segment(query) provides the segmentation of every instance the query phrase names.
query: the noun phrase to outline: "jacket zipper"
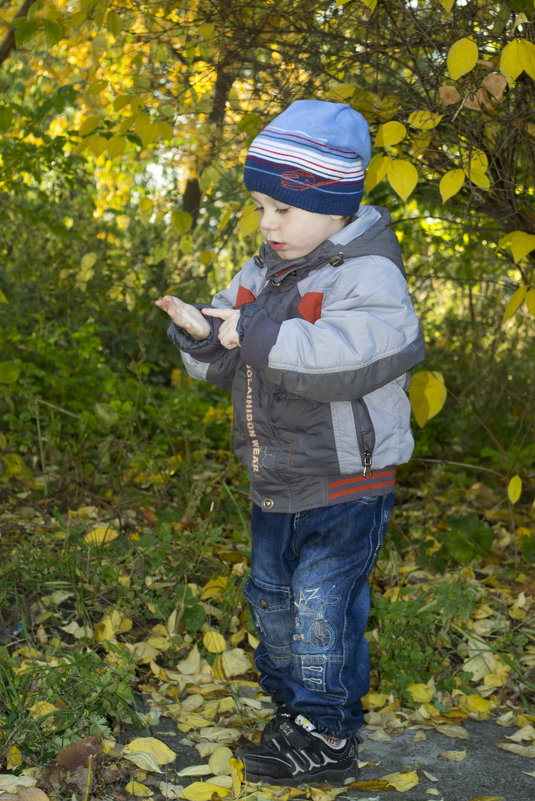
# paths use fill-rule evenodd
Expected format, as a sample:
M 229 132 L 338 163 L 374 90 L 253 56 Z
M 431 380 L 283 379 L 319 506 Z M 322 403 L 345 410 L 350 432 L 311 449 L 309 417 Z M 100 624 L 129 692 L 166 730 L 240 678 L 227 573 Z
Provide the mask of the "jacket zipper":
M 360 398 L 355 401 L 355 405 L 357 425 L 357 435 L 363 467 L 363 477 L 372 477 L 372 466 L 373 454 L 376 442 L 373 424 L 369 410 L 364 399 Z

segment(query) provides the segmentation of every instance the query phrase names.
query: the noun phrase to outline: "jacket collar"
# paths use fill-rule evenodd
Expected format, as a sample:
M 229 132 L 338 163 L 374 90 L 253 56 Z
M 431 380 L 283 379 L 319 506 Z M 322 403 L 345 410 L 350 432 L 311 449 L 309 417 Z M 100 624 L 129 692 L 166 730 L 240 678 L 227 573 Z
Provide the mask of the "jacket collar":
M 261 246 L 258 255 L 253 259 L 259 268 L 266 269 L 266 278 L 270 279 L 277 283 L 281 282 L 291 273 L 300 272 L 306 269 L 308 272 L 329 263 L 334 267 L 340 266 L 346 259 L 361 255 L 368 255 L 370 251 L 364 252 L 363 247 L 365 242 L 369 242 L 385 234 L 387 228 L 391 236 L 395 239 L 394 234 L 388 228 L 391 218 L 389 213 L 386 209 L 370 206 L 363 206 L 359 211 L 358 215 L 344 228 L 331 239 L 326 240 L 310 253 L 294 261 L 283 260 L 265 241 Z M 387 254 L 403 270 L 395 253 Z

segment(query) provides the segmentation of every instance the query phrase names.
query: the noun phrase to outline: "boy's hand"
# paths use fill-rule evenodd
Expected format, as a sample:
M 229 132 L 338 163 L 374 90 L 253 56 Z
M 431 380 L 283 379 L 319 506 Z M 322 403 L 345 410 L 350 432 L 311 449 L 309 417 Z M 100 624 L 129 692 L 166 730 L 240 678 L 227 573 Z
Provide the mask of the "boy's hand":
M 221 344 L 227 349 L 233 349 L 240 346 L 239 337 L 236 327 L 241 315 L 239 309 L 223 308 L 215 308 L 211 307 L 202 309 L 203 315 L 220 318 L 224 321 L 219 329 L 218 337 Z
M 200 311 L 195 307 L 182 301 L 178 298 L 173 296 L 165 296 L 155 302 L 157 306 L 167 313 L 176 325 L 184 329 L 193 339 L 198 340 L 206 339 L 209 335 L 211 331 L 211 326 Z

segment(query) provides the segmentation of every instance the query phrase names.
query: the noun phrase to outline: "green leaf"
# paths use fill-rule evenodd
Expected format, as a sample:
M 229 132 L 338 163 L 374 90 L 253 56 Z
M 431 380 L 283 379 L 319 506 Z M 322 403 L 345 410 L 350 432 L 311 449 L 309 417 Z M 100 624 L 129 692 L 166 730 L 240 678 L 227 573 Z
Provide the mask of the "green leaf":
M 164 139 L 168 140 L 172 139 L 174 135 L 174 131 L 172 126 L 166 121 L 160 120 L 155 124 L 158 135 Z
M 113 102 L 113 106 L 116 111 L 120 110 L 130 103 L 131 99 L 130 95 L 126 94 L 121 94 L 116 97 Z
M 114 36 L 118 36 L 122 29 L 122 21 L 120 16 L 118 12 L 113 11 L 109 11 L 106 18 L 106 25 L 108 29 Z
M 12 123 L 13 119 L 13 114 L 12 110 L 9 106 L 5 105 L 0 105 L 0 132 L 6 132 L 10 127 Z
M 108 81 L 101 79 L 93 81 L 87 88 L 86 91 L 90 94 L 98 94 L 102 92 L 108 85 Z
M 27 19 L 26 17 L 13 20 L 12 24 L 15 29 L 15 42 L 17 47 L 18 47 L 34 38 L 39 29 L 39 21 L 35 19 Z
M 14 383 L 18 379 L 20 372 L 20 367 L 16 362 L 12 361 L 6 361 L 4 362 L 0 362 L 0 383 L 5 384 L 9 384 Z
M 193 221 L 192 215 L 187 212 L 179 210 L 173 210 L 171 213 L 171 221 L 173 226 L 178 232 L 182 234 L 186 234 L 191 228 Z
M 477 63 L 478 57 L 478 50 L 477 46 L 473 40 L 469 38 L 462 38 L 454 43 L 449 49 L 447 57 L 447 64 L 450 75 L 453 80 L 456 80 L 473 69 Z
M 97 134 L 93 134 L 85 140 L 85 144 L 97 157 L 107 149 L 108 140 L 104 136 Z
M 65 31 L 62 25 L 55 20 L 43 16 L 42 22 L 48 41 L 52 46 L 58 43 L 64 36 Z
M 465 516 L 449 516 L 447 520 L 450 530 L 450 534 L 446 540 L 446 549 L 450 557 L 460 564 L 469 562 L 474 558 L 487 556 L 491 549 L 493 538 L 492 531 L 484 524 L 480 520 L 477 514 L 473 513 Z
M 152 122 L 149 115 L 141 113 L 135 117 L 135 129 L 145 147 L 152 143 L 158 136 L 158 130 L 157 125 Z
M 431 372 L 426 370 L 422 370 L 413 376 L 411 385 L 409 388 L 409 395 L 414 416 L 419 426 L 423 427 L 427 421 L 437 414 L 443 408 L 447 395 L 447 391 L 441 374 L 437 372 Z
M 90 134 L 99 126 L 102 121 L 99 116 L 92 115 L 84 120 L 80 126 L 79 131 L 80 136 L 87 136 Z
M 119 419 L 118 413 L 108 404 L 97 402 L 94 405 L 94 410 L 97 417 L 104 427 L 109 428 L 117 423 Z
M 191 253 L 193 248 L 193 240 L 190 234 L 186 234 L 181 238 L 179 247 L 180 247 L 181 252 L 187 255 Z
M 119 135 L 113 135 L 108 141 L 107 150 L 111 158 L 115 158 L 120 156 L 124 153 L 126 145 L 126 137 Z

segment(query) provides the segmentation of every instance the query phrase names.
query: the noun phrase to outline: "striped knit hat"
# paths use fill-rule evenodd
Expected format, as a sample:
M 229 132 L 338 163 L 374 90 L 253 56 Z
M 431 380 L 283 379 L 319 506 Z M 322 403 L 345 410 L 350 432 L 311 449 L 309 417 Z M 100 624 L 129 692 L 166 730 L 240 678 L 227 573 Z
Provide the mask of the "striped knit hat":
M 363 195 L 364 171 L 370 160 L 371 148 L 368 125 L 363 116 L 348 105 L 316 100 L 297 100 L 273 120 L 252 142 L 245 161 L 244 180 L 248 191 L 257 191 L 289 205 L 322 214 L 350 215 L 357 211 Z

